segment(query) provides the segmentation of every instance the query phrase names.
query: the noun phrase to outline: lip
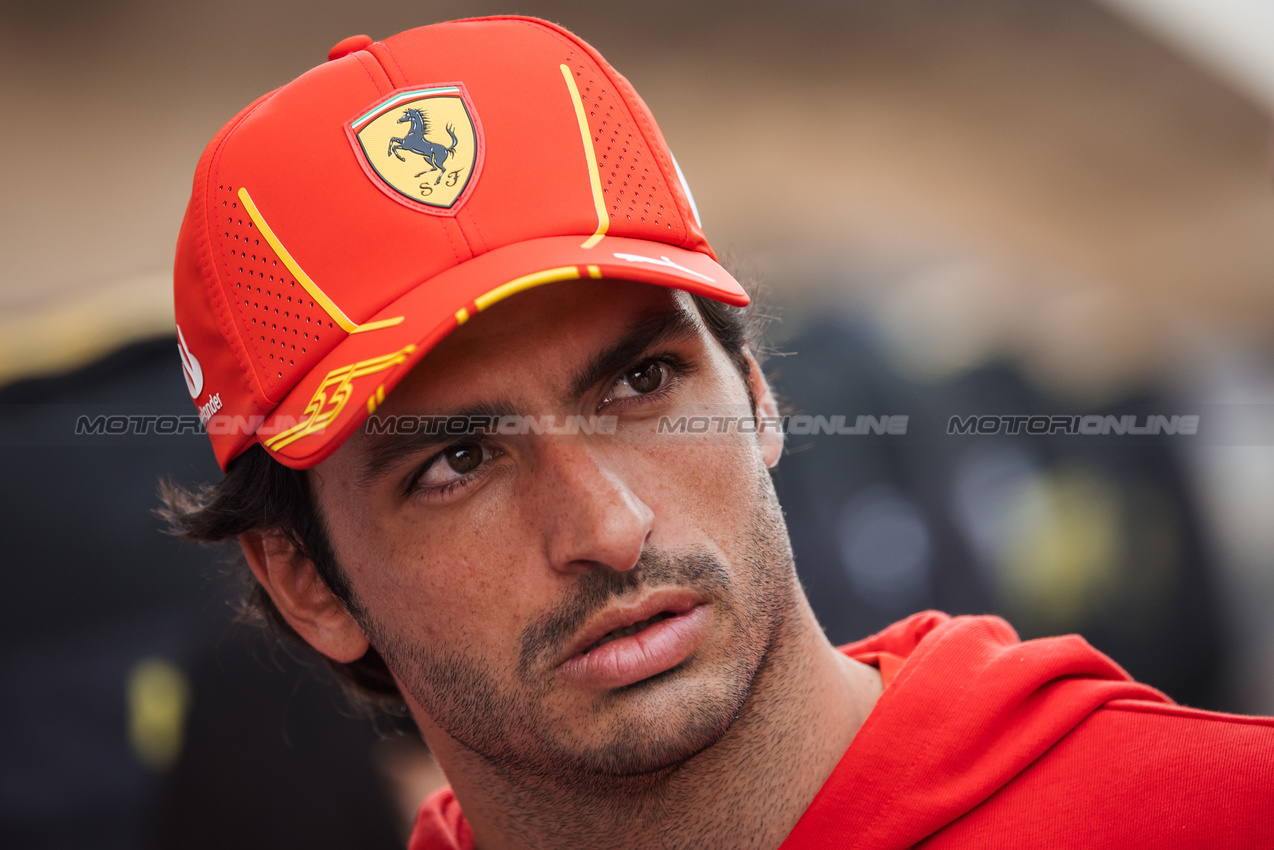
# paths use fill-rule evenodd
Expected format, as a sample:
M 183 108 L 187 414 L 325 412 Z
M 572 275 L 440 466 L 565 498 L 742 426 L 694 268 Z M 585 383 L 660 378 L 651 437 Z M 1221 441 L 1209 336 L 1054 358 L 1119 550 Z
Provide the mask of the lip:
M 579 636 L 557 668 L 558 678 L 589 688 L 614 688 L 629 685 L 677 666 L 696 650 L 706 635 L 708 620 L 706 604 L 687 591 L 678 589 L 654 592 L 630 604 L 607 609 L 580 631 Z M 648 626 L 635 634 L 615 639 L 588 651 L 595 644 L 612 631 L 633 625 L 665 612 L 674 615 Z

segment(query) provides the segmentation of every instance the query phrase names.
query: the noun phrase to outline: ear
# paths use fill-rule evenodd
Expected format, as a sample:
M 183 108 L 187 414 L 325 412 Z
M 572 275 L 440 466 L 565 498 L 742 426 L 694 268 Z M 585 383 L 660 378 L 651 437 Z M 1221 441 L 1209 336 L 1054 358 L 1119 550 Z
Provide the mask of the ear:
M 299 553 L 293 544 L 282 535 L 251 532 L 239 535 L 239 542 L 254 576 L 270 597 L 288 624 L 314 649 L 335 661 L 345 663 L 353 662 L 365 654 L 369 646 L 368 640 L 344 604 L 328 589 L 311 560 Z
M 775 468 L 783 452 L 784 436 L 780 422 L 777 402 L 757 361 L 750 351 L 745 349 L 744 353 L 749 363 L 748 383 L 756 405 L 754 415 L 758 421 L 758 438 L 767 468 Z

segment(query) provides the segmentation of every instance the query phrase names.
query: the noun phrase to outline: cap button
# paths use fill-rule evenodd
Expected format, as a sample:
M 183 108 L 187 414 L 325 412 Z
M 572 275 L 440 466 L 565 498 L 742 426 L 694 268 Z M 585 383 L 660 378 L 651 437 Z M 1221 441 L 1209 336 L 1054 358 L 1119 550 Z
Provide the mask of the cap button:
M 354 52 L 365 48 L 372 44 L 373 40 L 370 36 L 364 35 L 355 35 L 343 39 L 331 48 L 328 54 L 328 61 L 333 61 Z

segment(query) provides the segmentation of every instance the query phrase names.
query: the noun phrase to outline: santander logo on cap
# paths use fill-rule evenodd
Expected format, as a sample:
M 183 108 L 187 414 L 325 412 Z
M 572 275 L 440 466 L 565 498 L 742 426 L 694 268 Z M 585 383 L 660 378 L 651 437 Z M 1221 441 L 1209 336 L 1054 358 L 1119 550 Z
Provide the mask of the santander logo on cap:
M 202 392 L 204 381 L 202 369 L 198 360 L 189 349 L 185 342 L 180 326 L 176 327 L 184 379 L 190 395 L 193 399 L 197 399 Z

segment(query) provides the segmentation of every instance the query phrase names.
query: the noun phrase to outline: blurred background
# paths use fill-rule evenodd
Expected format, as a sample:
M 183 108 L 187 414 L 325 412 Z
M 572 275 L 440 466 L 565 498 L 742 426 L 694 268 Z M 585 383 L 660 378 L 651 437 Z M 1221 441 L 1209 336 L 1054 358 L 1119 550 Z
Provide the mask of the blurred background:
M 413 806 L 440 778 L 413 737 L 351 717 L 327 679 L 233 622 L 223 556 L 168 540 L 151 512 L 161 475 L 192 484 L 219 476 L 203 438 L 73 437 L 77 416 L 117 412 L 190 413 L 172 336 L 170 262 L 194 167 L 205 143 L 242 105 L 324 60 L 329 46 L 356 32 L 379 37 L 439 19 L 503 12 L 534 14 L 565 24 L 598 47 L 648 101 L 694 190 L 709 238 L 732 267 L 766 287 L 772 314 L 770 370 L 793 413 L 910 417 L 906 436 L 793 436 L 776 476 L 804 583 L 832 639 L 851 641 L 919 608 L 1006 615 L 1025 637 L 1078 631 L 1139 678 L 1194 706 L 1274 715 L 1274 145 L 1274 6 L 1254 0 L 792 0 L 788 2 L 380 2 L 65 0 L 57 4 L 0 0 L 0 247 L 0 512 L 9 603 L 0 624 L 0 844 L 14 848 L 97 847 L 400 847 Z M 947 435 L 951 415 L 1200 415 L 1196 436 Z

